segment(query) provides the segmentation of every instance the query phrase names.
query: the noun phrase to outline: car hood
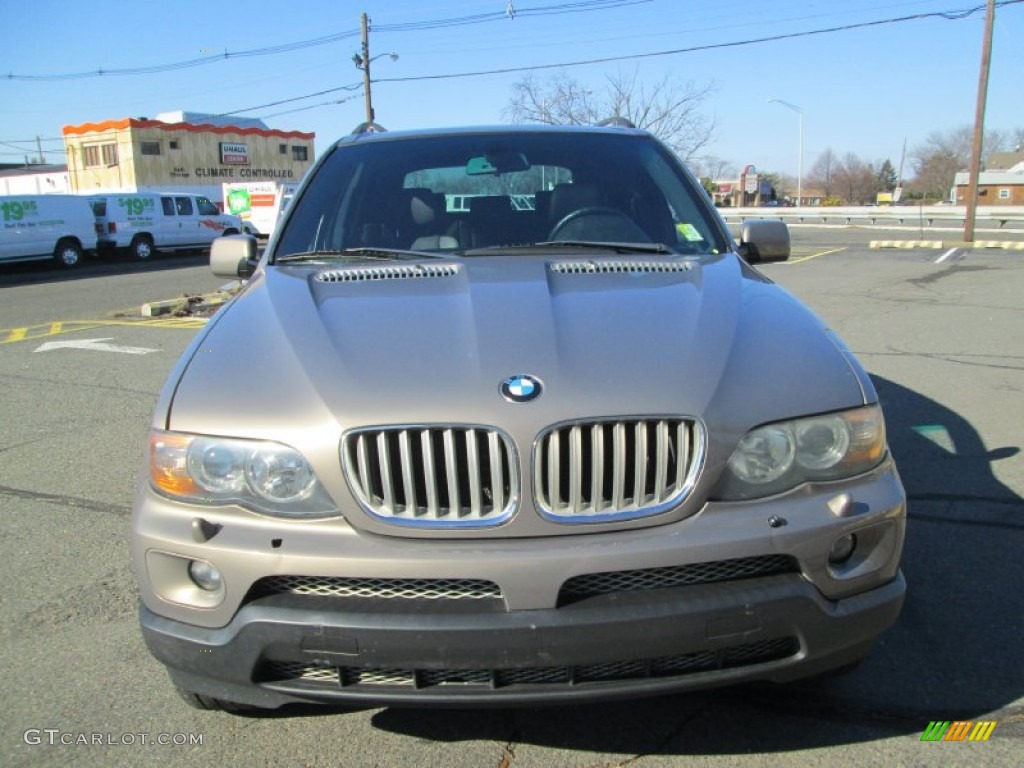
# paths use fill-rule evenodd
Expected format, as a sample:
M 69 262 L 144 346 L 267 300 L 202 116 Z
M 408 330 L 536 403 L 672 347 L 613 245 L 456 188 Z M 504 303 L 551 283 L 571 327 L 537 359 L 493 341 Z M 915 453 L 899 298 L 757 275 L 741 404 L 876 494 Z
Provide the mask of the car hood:
M 874 398 L 865 374 L 809 309 L 731 254 L 708 260 L 578 257 L 491 256 L 461 260 L 327 267 L 307 265 L 271 266 L 257 273 L 243 292 L 215 317 L 169 385 L 155 425 L 181 431 L 273 439 L 304 448 L 314 462 L 337 463 L 338 440 L 344 431 L 365 426 L 448 424 L 495 426 L 509 434 L 525 455 L 541 430 L 555 423 L 588 418 L 664 415 L 690 416 L 707 426 L 707 465 L 721 466 L 744 431 L 766 422 L 856 406 Z M 502 381 L 516 374 L 528 374 L 542 381 L 542 395 L 529 403 L 508 402 L 499 391 Z

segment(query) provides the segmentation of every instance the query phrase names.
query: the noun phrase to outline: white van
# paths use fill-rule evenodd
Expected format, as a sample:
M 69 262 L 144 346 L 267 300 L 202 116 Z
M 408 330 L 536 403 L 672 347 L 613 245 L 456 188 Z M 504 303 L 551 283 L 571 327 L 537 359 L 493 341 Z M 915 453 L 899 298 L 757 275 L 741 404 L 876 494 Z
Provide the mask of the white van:
M 0 196 L 0 217 L 2 224 L 0 231 L 0 263 L 52 259 L 61 267 L 69 268 L 77 266 L 85 255 L 95 252 L 97 245 L 97 234 L 94 216 L 87 198 L 81 196 L 52 194 L 54 195 L 26 195 Z
M 157 250 L 166 251 L 206 248 L 219 236 L 242 233 L 242 221 L 236 216 L 221 213 L 220 209 L 204 195 L 166 192 L 162 193 L 133 193 L 98 195 L 91 196 L 100 249 L 126 251 L 137 260 L 149 259 Z

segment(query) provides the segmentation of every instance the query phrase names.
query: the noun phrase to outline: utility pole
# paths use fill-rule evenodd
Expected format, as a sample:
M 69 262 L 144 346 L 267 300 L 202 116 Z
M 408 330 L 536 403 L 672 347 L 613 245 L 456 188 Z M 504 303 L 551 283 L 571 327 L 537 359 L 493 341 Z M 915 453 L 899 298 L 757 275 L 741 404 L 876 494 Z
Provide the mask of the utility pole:
M 379 54 L 375 57 L 370 57 L 369 44 L 369 25 L 370 21 L 365 11 L 361 16 L 361 52 L 353 54 L 352 60 L 357 68 L 362 70 L 363 74 L 365 112 L 366 124 L 375 124 L 375 115 L 372 103 L 370 66 L 373 59 L 386 55 L 393 61 L 399 58 L 397 53 Z
M 968 195 L 964 227 L 964 241 L 970 243 L 974 243 L 974 234 L 984 128 L 984 121 L 991 56 L 992 40 L 995 12 L 995 0 L 987 0 L 987 7 L 975 121 L 971 165 L 969 171 Z
M 363 77 L 364 81 L 364 98 L 366 123 L 374 123 L 374 113 L 372 105 L 370 69 L 369 41 L 368 37 L 369 29 L 369 20 L 367 15 L 364 11 L 361 16 L 361 37 L 362 45 L 361 49 Z

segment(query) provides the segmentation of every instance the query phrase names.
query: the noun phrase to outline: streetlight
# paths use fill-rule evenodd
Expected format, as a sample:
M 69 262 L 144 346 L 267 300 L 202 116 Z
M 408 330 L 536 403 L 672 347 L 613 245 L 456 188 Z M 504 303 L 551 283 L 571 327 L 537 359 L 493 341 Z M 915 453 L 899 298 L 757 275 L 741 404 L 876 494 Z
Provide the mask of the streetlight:
M 389 56 L 393 61 L 399 58 L 397 53 L 392 52 L 371 57 L 369 53 L 369 41 L 368 37 L 369 27 L 369 20 L 367 14 L 363 13 L 361 18 L 362 46 L 362 52 L 354 54 L 352 59 L 356 67 L 363 70 L 366 123 L 374 123 L 374 111 L 372 105 L 370 69 L 371 62 L 383 56 Z
M 353 61 L 357 68 L 363 70 L 366 119 L 369 123 L 374 122 L 374 111 L 372 105 L 370 71 L 370 63 L 384 56 L 389 56 L 392 61 L 399 59 L 397 52 L 387 54 L 380 54 L 367 59 L 357 53 L 353 55 Z
M 777 103 L 797 113 L 799 117 L 798 183 L 797 206 L 802 205 L 802 179 L 803 149 L 803 112 L 801 108 L 791 103 L 777 99 L 769 99 L 769 103 Z

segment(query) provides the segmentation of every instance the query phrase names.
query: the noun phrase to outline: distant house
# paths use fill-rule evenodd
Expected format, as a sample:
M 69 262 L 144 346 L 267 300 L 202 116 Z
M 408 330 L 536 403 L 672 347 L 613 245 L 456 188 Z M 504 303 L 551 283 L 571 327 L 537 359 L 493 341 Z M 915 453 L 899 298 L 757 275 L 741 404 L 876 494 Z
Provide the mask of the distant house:
M 978 182 L 978 203 L 982 205 L 1001 206 L 1024 206 L 1024 151 L 993 153 L 988 157 L 985 170 L 979 173 Z M 958 204 L 966 204 L 970 179 L 968 172 L 956 173 L 954 184 L 954 201 Z
M 712 195 L 716 207 L 752 207 L 768 205 L 803 206 L 820 206 L 825 204 L 827 198 L 820 189 L 804 187 L 802 191 L 802 198 L 798 200 L 796 193 L 783 195 L 773 188 L 768 180 L 759 180 L 753 185 L 749 185 L 749 179 L 724 179 L 712 181 L 714 191 Z M 745 191 L 754 188 L 755 192 Z

